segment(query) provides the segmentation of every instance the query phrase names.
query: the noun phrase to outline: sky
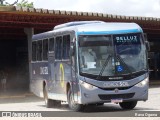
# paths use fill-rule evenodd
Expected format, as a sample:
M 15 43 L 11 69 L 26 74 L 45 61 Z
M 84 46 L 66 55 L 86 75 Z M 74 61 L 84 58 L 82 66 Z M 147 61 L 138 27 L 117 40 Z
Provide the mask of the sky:
M 70 11 L 89 12 L 96 12 L 100 13 L 118 15 L 133 16 L 152 17 L 160 18 L 160 0 L 27 0 L 30 2 L 34 2 L 34 7 L 36 8 L 40 8 L 52 10 L 61 10 Z M 6 0 L 7 2 L 12 3 L 16 0 Z M 22 0 L 18 0 L 20 1 Z

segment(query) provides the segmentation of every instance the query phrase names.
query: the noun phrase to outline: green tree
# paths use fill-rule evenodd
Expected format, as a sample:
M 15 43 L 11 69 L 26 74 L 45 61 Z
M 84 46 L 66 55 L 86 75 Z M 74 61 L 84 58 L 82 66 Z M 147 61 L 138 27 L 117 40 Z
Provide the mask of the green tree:
M 0 0 L 0 5 L 4 5 L 4 3 L 2 3 L 6 0 Z
M 11 6 L 18 5 L 16 6 L 26 7 L 33 8 L 34 6 L 33 2 L 30 2 L 29 4 L 28 0 L 21 0 L 21 2 L 18 1 L 20 0 L 15 0 L 15 2 L 11 3 L 6 2 L 6 0 L 0 0 L 0 6 Z
M 0 6 L 12 6 L 18 3 L 18 0 L 17 0 L 13 3 L 11 4 L 7 2 L 4 2 L 7 0 L 0 0 Z
M 29 3 L 28 0 L 20 0 L 22 1 L 16 4 L 17 6 L 26 7 L 33 8 L 34 6 L 33 2 Z

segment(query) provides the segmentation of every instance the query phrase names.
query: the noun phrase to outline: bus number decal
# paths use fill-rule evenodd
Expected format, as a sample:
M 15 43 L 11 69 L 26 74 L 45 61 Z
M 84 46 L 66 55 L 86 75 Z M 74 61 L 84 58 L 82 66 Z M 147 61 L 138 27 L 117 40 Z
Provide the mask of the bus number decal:
M 40 74 L 44 75 L 48 74 L 48 67 L 40 67 Z

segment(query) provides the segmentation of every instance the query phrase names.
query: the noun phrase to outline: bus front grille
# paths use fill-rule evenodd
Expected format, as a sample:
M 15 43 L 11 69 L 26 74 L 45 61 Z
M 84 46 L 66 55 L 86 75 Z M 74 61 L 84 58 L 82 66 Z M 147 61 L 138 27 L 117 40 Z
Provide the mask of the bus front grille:
M 118 99 L 128 99 L 132 98 L 135 94 L 136 93 L 130 93 L 126 94 L 112 94 L 108 95 L 100 94 L 98 95 L 101 100 L 105 100 Z
M 128 87 L 121 87 L 117 88 L 119 90 L 126 90 L 131 88 L 132 87 L 134 86 L 130 86 Z M 98 87 L 99 89 L 106 90 L 115 90 L 116 88 L 102 88 Z

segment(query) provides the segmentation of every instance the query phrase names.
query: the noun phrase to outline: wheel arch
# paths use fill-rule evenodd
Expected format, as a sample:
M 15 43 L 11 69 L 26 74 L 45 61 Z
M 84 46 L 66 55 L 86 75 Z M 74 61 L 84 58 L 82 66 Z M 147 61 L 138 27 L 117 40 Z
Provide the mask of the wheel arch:
M 66 94 L 68 94 L 68 92 L 71 87 L 71 83 L 69 82 L 67 82 L 66 87 Z
M 46 86 L 46 82 L 47 81 L 43 80 L 43 98 L 44 96 L 44 91 Z

